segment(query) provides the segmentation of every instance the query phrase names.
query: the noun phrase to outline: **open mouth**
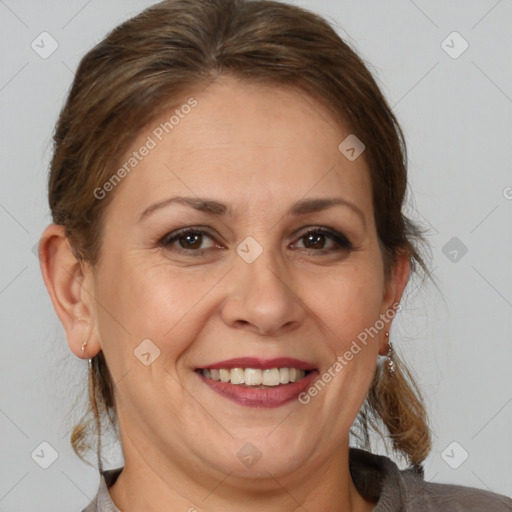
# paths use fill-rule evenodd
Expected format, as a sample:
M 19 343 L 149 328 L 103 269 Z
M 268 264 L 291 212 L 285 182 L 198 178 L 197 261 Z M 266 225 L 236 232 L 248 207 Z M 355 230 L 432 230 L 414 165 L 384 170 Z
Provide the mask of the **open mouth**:
M 216 393 L 242 406 L 249 407 L 269 408 L 278 407 L 298 399 L 299 395 L 311 386 L 318 376 L 318 372 L 312 364 L 292 358 L 280 358 L 264 360 L 256 358 L 249 358 L 243 357 L 216 363 L 194 369 L 203 382 Z
M 270 369 L 250 368 L 228 368 L 212 369 L 208 368 L 197 370 L 207 379 L 247 387 L 254 387 L 258 386 L 263 389 L 266 387 L 273 387 L 298 382 L 305 378 L 311 371 L 290 367 L 285 367 L 279 368 L 275 367 Z

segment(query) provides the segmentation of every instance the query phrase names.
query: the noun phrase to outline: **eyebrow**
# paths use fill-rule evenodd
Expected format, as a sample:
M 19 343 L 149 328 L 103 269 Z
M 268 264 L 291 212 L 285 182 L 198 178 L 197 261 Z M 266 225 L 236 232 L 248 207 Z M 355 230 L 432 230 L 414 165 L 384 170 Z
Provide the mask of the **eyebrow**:
M 141 214 L 138 222 L 149 216 L 156 211 L 172 204 L 183 204 L 210 215 L 221 216 L 232 215 L 232 209 L 227 205 L 212 199 L 195 197 L 177 196 L 153 204 L 146 208 Z M 353 203 L 345 199 L 336 197 L 332 198 L 326 198 L 315 198 L 303 199 L 294 204 L 287 213 L 286 215 L 298 216 L 300 215 L 322 211 L 337 206 L 343 206 L 348 207 L 360 217 L 366 228 L 366 219 L 362 211 Z

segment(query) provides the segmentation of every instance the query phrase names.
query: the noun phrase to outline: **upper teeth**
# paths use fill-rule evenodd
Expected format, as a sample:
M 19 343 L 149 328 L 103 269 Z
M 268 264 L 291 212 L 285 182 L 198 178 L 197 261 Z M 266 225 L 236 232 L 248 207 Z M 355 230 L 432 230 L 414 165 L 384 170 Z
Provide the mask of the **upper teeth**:
M 290 382 L 296 382 L 305 377 L 305 371 L 300 369 L 292 368 L 274 368 L 270 369 L 240 368 L 234 368 L 230 369 L 203 369 L 201 372 L 204 377 L 214 380 L 234 384 L 243 384 L 251 386 L 261 385 L 270 386 L 276 386 L 280 384 L 287 384 Z

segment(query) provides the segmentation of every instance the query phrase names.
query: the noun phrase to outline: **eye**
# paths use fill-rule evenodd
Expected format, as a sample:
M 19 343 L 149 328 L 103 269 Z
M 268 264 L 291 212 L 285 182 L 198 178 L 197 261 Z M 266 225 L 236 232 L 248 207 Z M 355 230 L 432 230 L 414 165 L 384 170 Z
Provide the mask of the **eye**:
M 160 240 L 159 245 L 165 248 L 175 250 L 179 252 L 196 252 L 200 253 L 207 249 L 217 246 L 214 242 L 214 238 L 205 230 L 197 228 L 185 228 L 166 235 Z M 206 247 L 203 244 L 205 239 L 209 239 L 212 243 Z
M 166 249 L 181 253 L 199 255 L 203 254 L 206 250 L 214 248 L 225 248 L 215 241 L 214 236 L 204 229 L 199 227 L 188 227 L 166 234 L 157 244 Z M 354 250 L 354 248 L 350 241 L 342 234 L 334 230 L 323 227 L 312 227 L 302 231 L 299 236 L 298 241 L 293 246 L 294 248 L 322 254 L 340 251 Z
M 314 228 L 309 228 L 300 234 L 299 240 L 303 240 L 303 247 L 298 247 L 308 250 L 325 253 L 330 252 L 352 250 L 353 248 L 352 244 L 345 236 L 338 232 L 330 229 L 319 227 Z M 326 248 L 326 242 L 328 246 Z

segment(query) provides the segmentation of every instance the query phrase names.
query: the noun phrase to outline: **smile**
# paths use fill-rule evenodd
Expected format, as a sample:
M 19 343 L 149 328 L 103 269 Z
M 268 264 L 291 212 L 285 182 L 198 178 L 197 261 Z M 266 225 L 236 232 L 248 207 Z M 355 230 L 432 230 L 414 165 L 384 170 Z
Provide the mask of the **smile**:
M 203 369 L 201 372 L 205 378 L 232 384 L 236 385 L 253 386 L 266 386 L 271 387 L 297 382 L 303 379 L 309 371 L 289 367 L 268 369 L 251 368 L 213 369 Z
M 281 358 L 269 360 L 263 360 L 255 358 L 238 358 L 212 364 L 200 368 L 196 368 L 196 372 L 204 384 L 218 394 L 239 405 L 249 407 L 270 408 L 279 407 L 297 399 L 299 394 L 309 387 L 318 375 L 318 371 L 310 364 L 293 358 Z

